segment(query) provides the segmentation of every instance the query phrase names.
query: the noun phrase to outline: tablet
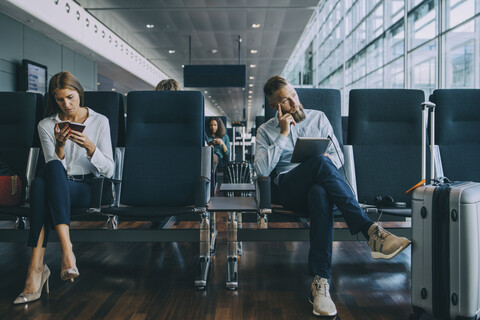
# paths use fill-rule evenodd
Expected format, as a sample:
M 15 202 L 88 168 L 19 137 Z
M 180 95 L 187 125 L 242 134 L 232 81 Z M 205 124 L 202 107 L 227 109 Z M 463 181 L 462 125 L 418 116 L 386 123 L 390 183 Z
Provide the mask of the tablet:
M 86 125 L 78 123 L 76 123 L 68 121 L 64 121 L 62 122 L 58 122 L 58 127 L 62 130 L 64 126 L 68 123 L 70 128 L 75 131 L 82 132 L 83 132 L 86 126 Z
M 326 153 L 327 148 L 330 142 L 330 138 L 306 137 L 299 137 L 296 142 L 291 160 L 291 163 L 300 163 L 305 161 L 312 157 L 317 155 Z

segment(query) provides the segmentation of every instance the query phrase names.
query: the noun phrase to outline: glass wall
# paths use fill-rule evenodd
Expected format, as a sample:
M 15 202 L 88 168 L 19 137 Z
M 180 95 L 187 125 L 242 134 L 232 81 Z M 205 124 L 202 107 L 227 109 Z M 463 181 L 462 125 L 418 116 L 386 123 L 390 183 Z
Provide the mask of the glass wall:
M 480 88 L 480 0 L 325 0 L 320 2 L 295 50 L 295 56 L 290 57 L 283 73 L 294 85 L 304 85 L 327 88 L 336 88 L 342 90 L 342 115 L 348 115 L 347 105 L 349 90 L 356 88 L 412 88 L 424 90 L 426 97 L 438 88 Z

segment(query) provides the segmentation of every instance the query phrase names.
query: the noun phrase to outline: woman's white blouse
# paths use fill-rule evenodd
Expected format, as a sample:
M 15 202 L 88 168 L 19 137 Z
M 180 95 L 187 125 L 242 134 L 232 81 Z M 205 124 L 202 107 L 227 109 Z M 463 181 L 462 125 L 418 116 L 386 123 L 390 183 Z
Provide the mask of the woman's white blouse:
M 66 141 L 65 150 L 65 159 L 59 159 L 55 151 L 55 136 L 54 131 L 55 123 L 60 122 L 58 114 L 45 118 L 38 123 L 38 131 L 46 163 L 53 160 L 60 160 L 69 175 L 84 175 L 92 173 L 96 176 L 101 175 L 107 177 L 112 177 L 114 170 L 114 165 L 110 133 L 110 129 L 108 119 L 103 115 L 96 112 L 88 107 L 88 117 L 84 123 L 86 126 L 83 132 L 95 145 L 96 149 L 92 157 L 88 157 L 85 149 L 79 146 L 70 140 Z

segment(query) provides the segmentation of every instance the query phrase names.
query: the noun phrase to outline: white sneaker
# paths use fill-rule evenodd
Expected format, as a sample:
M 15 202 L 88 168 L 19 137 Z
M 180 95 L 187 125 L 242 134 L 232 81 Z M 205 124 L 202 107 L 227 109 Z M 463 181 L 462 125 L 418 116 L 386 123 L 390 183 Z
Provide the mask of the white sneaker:
M 310 301 L 313 306 L 313 314 L 319 316 L 335 316 L 337 313 L 336 307 L 330 295 L 329 290 L 329 285 L 328 280 L 319 276 L 315 276 L 311 286 L 311 290 Z

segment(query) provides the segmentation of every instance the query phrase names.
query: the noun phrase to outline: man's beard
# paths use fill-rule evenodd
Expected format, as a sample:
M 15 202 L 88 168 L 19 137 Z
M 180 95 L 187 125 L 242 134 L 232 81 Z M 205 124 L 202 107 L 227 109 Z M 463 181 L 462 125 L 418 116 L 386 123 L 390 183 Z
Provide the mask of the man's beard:
M 295 113 L 291 114 L 296 123 L 299 123 L 306 119 L 306 115 L 304 111 L 303 106 L 304 105 L 299 104 L 298 106 L 297 104 L 297 110 Z

